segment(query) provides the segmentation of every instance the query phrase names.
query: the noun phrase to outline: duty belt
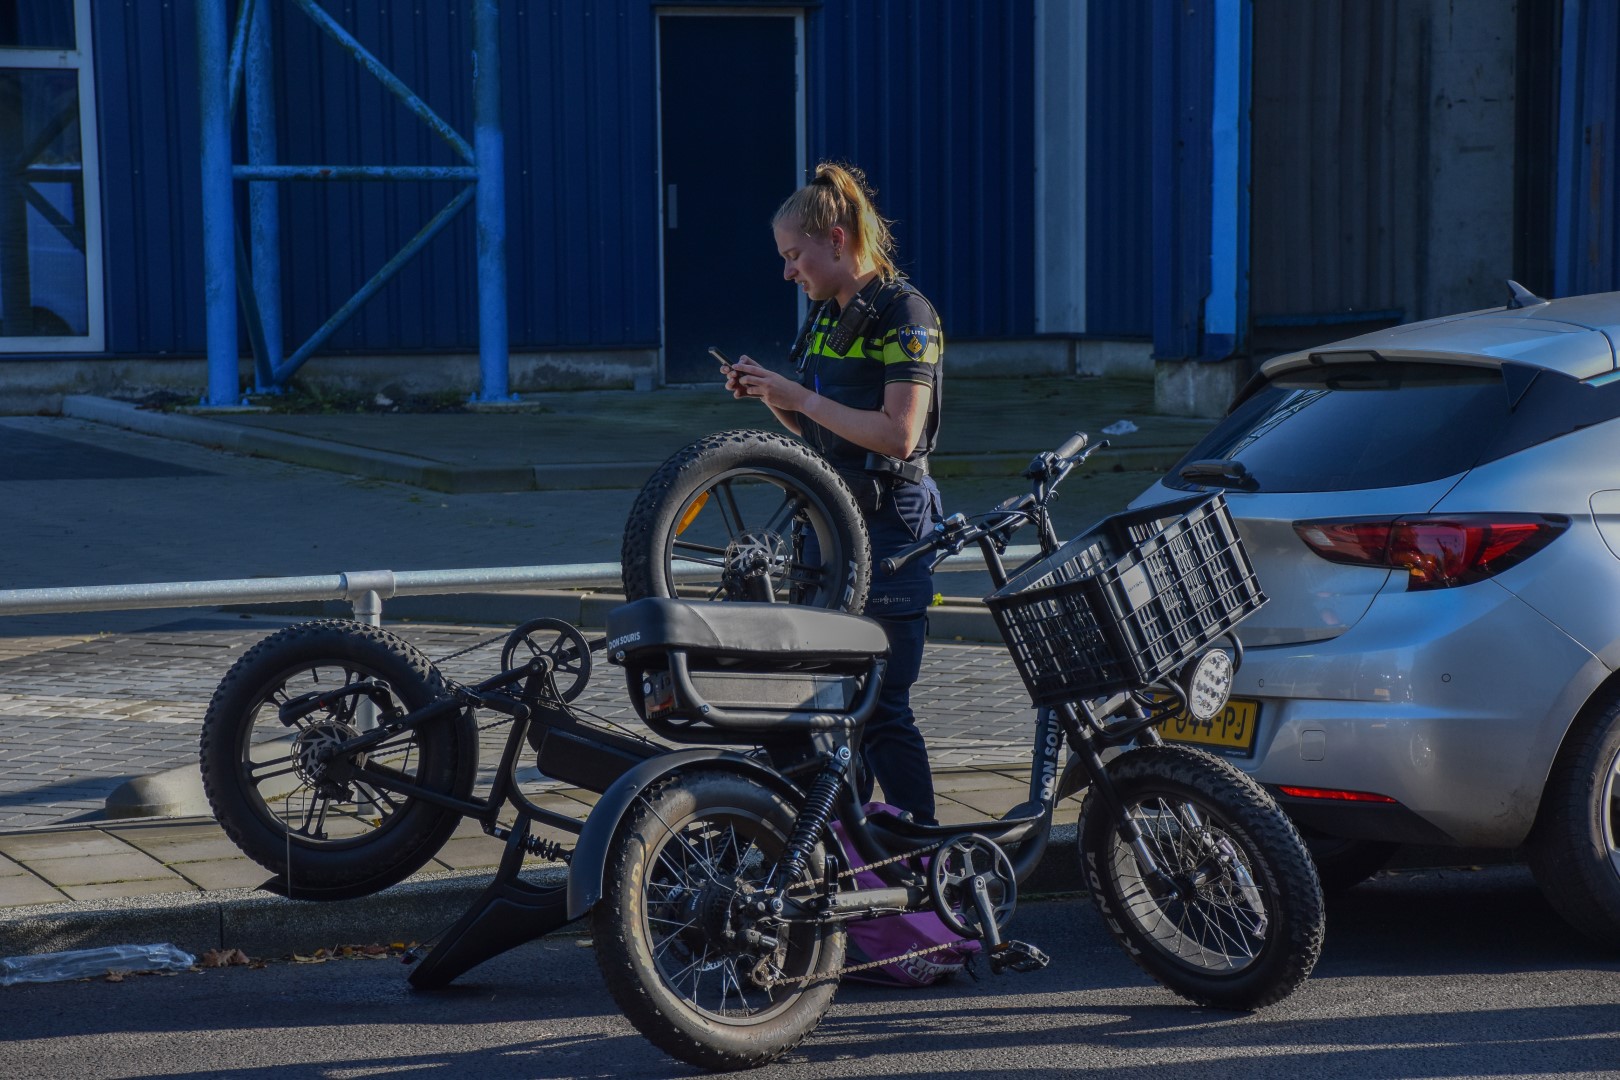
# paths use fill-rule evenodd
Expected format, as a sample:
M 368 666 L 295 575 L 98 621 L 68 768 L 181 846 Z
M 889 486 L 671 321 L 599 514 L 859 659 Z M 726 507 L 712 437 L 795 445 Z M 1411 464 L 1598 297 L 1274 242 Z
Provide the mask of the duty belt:
M 891 477 L 907 483 L 920 484 L 928 475 L 927 458 L 914 462 L 902 460 L 873 452 L 869 452 L 866 457 L 863 467 L 866 472 L 879 476 Z

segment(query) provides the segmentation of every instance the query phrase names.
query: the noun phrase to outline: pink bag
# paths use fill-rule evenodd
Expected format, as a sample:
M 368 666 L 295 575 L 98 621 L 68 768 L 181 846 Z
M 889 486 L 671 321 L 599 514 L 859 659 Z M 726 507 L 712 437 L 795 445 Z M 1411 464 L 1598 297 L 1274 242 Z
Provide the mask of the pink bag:
M 981 946 L 978 940 L 962 938 L 948 928 L 934 911 L 924 911 L 848 922 L 848 964 L 858 964 L 899 956 L 936 945 L 950 945 L 926 955 L 892 962 L 847 975 L 847 979 L 878 985 L 908 987 L 928 986 L 961 971 Z M 875 871 L 861 869 L 866 865 L 846 836 L 841 824 L 835 820 L 830 826 L 845 854 L 845 862 L 856 871 L 855 884 L 862 889 L 886 887 Z M 898 812 L 896 808 L 882 803 L 867 804 L 866 813 L 881 811 Z

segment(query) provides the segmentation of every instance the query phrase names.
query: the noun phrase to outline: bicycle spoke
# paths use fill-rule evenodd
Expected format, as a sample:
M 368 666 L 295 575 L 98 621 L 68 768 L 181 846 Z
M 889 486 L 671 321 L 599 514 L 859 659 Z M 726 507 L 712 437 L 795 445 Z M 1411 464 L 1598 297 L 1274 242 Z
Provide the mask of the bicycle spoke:
M 289 757 L 274 761 L 257 762 L 249 760 L 243 763 L 247 766 L 247 775 L 250 783 L 256 786 L 265 781 L 295 772 L 296 767 Z
M 746 530 L 730 479 L 717 485 L 713 490 L 729 535 L 733 539 L 740 537 Z
M 723 568 L 725 549 L 686 540 L 677 539 L 671 542 L 671 556 L 680 555 L 689 562 Z M 698 556 L 713 556 L 714 558 L 702 558 Z M 684 554 L 690 552 L 695 554 Z
M 763 530 L 768 533 L 782 534 L 786 531 L 791 520 L 806 504 L 807 500 L 801 492 L 784 492 L 783 502 L 769 518 Z
M 395 799 L 395 797 L 383 789 L 377 788 L 356 779 L 355 785 L 361 792 L 365 793 L 370 804 L 381 809 L 386 806 L 383 817 L 390 817 L 397 812 L 403 804 Z

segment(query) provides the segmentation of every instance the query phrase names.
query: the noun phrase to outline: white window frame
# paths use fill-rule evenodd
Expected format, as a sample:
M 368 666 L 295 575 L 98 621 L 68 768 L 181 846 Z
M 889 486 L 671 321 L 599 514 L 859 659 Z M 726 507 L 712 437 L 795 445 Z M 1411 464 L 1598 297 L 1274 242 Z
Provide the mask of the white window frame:
M 76 49 L 0 47 L 0 68 L 43 70 L 75 70 L 77 77 L 84 211 L 87 334 L 68 336 L 0 336 L 0 354 L 56 352 L 88 353 L 105 351 L 105 296 L 103 266 L 99 154 L 92 43 L 91 0 L 74 0 Z

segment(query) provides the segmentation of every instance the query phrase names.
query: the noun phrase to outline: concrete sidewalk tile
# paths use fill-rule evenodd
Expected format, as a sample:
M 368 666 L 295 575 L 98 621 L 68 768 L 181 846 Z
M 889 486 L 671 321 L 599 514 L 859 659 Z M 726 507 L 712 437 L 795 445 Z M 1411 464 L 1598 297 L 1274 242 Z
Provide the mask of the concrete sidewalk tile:
M 935 776 L 934 785 L 936 792 L 951 794 L 965 792 L 1016 790 L 1018 785 L 1016 781 L 998 773 L 972 769 L 974 770 L 955 770 Z
M 41 877 L 57 886 L 85 885 L 138 880 L 172 878 L 171 872 L 155 859 L 126 847 L 123 854 L 106 854 L 89 857 L 72 857 L 29 860 L 27 866 Z
M 206 891 L 245 888 L 257 888 L 271 878 L 271 872 L 244 857 L 176 863 L 168 869 L 197 888 Z
M 4 857 L 0 857 L 0 878 L 13 877 L 30 873 L 25 867 L 11 860 Z
M 67 832 L 55 831 L 27 834 L 0 834 L 0 853 L 30 866 L 37 861 L 98 856 L 113 857 L 131 852 L 131 847 L 94 829 L 83 832 L 71 831 Z
M 184 863 L 241 857 L 240 849 L 228 838 L 222 835 L 201 835 L 189 838 L 153 838 L 138 834 L 126 835 L 122 838 L 144 853 L 165 864 Z
M 0 908 L 17 907 L 68 902 L 68 896 L 37 877 L 32 874 L 0 878 Z
M 982 821 L 991 816 L 975 808 L 949 798 L 941 797 L 936 800 L 936 817 L 941 825 L 955 825 Z
M 226 836 L 223 828 L 210 818 L 159 818 L 155 819 L 129 819 L 105 822 L 100 825 L 100 831 L 132 845 L 139 846 L 154 842 L 189 842 Z
M 490 836 L 452 838 L 435 854 L 435 861 L 454 871 L 498 867 L 506 845 Z
M 92 901 L 130 899 L 144 896 L 183 893 L 193 893 L 199 890 L 182 879 L 175 878 L 137 880 L 74 886 L 65 884 L 62 889 L 73 901 Z
M 1009 784 L 1002 787 L 987 788 L 946 793 L 941 793 L 940 798 L 947 798 L 970 808 L 982 819 L 997 817 L 1025 799 L 1025 792 Z

